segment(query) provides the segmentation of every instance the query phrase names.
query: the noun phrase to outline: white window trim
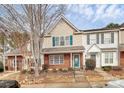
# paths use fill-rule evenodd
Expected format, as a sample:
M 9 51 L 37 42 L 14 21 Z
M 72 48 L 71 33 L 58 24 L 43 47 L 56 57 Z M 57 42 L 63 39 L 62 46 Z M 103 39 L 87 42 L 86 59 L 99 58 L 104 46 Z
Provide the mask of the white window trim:
M 60 47 L 67 46 L 71 46 L 70 43 L 70 36 L 57 36 L 55 38 L 55 46 L 53 47 Z M 61 37 L 65 38 L 64 39 L 64 45 L 61 45 Z M 56 44 L 56 38 L 59 38 L 58 42 Z M 66 38 L 68 37 L 68 41 Z M 57 46 L 57 44 L 58 44 L 58 45 Z
M 112 52 L 108 52 L 104 53 L 105 55 L 105 64 L 113 64 L 114 63 L 114 57 L 113 56 L 115 54 Z M 113 58 L 112 61 L 113 59 L 113 62 L 111 62 L 111 58 L 112 58 Z M 107 63 L 106 61 L 106 56 L 108 61 Z M 106 55 L 107 53 L 107 57 Z M 111 55 L 112 55 L 112 56 L 111 56 Z
M 56 55 L 51 55 L 49 55 L 49 63 L 50 65 L 60 65 L 64 64 L 64 55 L 58 55 L 56 56 L 59 56 L 59 64 L 57 64 L 55 63 L 55 59 L 54 59 Z M 60 63 L 60 56 L 63 56 L 63 63 Z M 51 64 L 50 59 L 51 61 L 50 56 L 53 56 L 53 60 L 52 64 Z

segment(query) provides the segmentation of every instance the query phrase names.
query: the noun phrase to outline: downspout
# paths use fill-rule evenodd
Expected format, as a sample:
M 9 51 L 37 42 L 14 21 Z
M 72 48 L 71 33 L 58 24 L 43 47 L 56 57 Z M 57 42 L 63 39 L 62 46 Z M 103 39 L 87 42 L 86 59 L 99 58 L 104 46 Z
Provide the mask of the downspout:
M 119 42 L 121 37 L 119 38 L 120 33 L 120 29 L 119 28 L 118 35 L 118 66 L 120 66 L 120 53 L 119 46 L 120 42 Z

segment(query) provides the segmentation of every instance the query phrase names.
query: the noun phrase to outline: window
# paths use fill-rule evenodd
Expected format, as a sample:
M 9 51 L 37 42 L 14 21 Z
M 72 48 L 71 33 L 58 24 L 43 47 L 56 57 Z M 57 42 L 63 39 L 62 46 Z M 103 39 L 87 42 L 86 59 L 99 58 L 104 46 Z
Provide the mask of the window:
M 113 63 L 113 53 L 110 53 L 110 63 Z
M 64 62 L 64 55 L 50 55 L 49 58 L 49 64 L 53 65 L 56 64 L 54 65 L 59 64 L 63 64 Z
M 109 52 L 105 53 L 105 64 L 112 64 L 113 62 L 113 52 Z
M 104 33 L 102 33 L 101 36 L 101 44 L 104 44 Z
M 55 55 L 54 58 L 54 64 L 59 64 L 59 55 Z
M 104 44 L 111 44 L 111 38 L 105 38 L 104 40 Z
M 106 64 L 110 62 L 108 62 L 109 60 L 108 56 L 109 58 L 108 53 L 105 53 L 105 62 Z
M 15 60 L 13 60 L 12 65 L 13 69 L 14 68 L 16 64 Z
M 111 43 L 114 43 L 114 32 L 112 32 L 111 35 Z
M 59 37 L 55 37 L 55 46 L 59 46 Z
M 99 34 L 96 34 L 96 38 L 97 42 L 96 40 L 97 44 L 99 44 Z
M 68 36 L 67 35 L 65 39 L 66 41 L 66 45 L 70 45 L 70 37 Z
M 54 61 L 54 56 L 50 55 L 52 56 L 49 56 L 49 63 L 51 64 L 55 64 L 53 63 Z
M 91 44 L 90 43 L 90 35 L 88 33 L 87 38 L 87 45 Z
M 62 37 L 64 36 L 58 37 L 54 37 L 52 38 L 52 42 L 53 46 L 60 46 L 69 45 L 73 45 L 73 36 L 71 34 L 70 36 Z
M 60 45 L 63 46 L 64 44 L 64 37 L 60 37 Z

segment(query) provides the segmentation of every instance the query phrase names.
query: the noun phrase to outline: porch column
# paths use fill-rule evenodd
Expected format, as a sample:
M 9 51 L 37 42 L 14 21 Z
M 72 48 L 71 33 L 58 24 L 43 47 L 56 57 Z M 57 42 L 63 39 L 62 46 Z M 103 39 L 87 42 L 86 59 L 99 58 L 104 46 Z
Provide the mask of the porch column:
M 73 66 L 73 64 L 72 61 L 73 63 L 72 58 L 72 53 L 70 53 L 70 62 L 72 68 Z
M 17 56 L 15 54 L 15 71 L 17 71 Z

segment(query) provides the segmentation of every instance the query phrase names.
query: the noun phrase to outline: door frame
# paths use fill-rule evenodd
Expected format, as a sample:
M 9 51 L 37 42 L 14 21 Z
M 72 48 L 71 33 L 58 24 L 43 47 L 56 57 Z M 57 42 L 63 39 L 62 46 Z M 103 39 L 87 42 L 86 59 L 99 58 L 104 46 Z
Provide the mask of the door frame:
M 72 60 L 73 64 L 73 68 L 80 68 L 80 54 L 76 53 L 78 54 L 73 54 L 73 62 Z M 79 56 L 79 67 L 74 67 L 74 56 L 77 55 Z

